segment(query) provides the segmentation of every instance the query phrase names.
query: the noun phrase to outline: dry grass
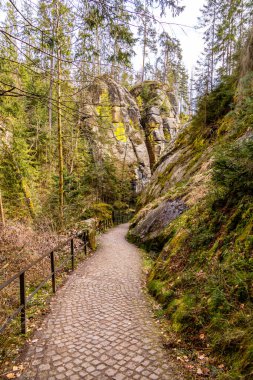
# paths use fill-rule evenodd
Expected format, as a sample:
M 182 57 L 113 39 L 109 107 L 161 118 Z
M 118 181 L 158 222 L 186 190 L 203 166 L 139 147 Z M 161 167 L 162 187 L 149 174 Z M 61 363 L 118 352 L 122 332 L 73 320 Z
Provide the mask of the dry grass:
M 64 235 L 60 237 L 50 231 L 34 231 L 31 227 L 23 225 L 20 223 L 9 224 L 0 230 L 0 250 L 1 254 L 0 259 L 0 285 L 24 268 L 33 261 L 39 258 L 40 255 L 57 245 L 60 241 L 64 239 Z M 19 304 L 19 282 L 17 278 L 15 281 L 0 292 L 0 325 L 4 322 L 8 315 L 10 315 Z M 26 278 L 27 288 L 32 287 L 39 283 L 50 271 L 49 261 L 47 258 L 38 265 L 27 272 Z

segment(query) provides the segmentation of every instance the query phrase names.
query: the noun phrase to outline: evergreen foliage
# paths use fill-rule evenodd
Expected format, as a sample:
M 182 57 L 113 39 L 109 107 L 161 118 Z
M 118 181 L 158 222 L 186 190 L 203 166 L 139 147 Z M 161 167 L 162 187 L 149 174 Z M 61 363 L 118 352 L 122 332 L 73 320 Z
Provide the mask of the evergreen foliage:
M 74 5 L 67 0 L 39 0 L 35 7 L 29 0 L 18 3 L 11 1 L 0 5 L 3 15 L 0 28 L 1 38 L 0 61 L 0 116 L 1 120 L 0 187 L 5 211 L 8 218 L 38 221 L 45 211 L 60 226 L 65 213 L 65 222 L 75 216 L 72 209 L 83 210 L 90 201 L 123 202 L 132 202 L 133 197 L 131 181 L 132 177 L 125 168 L 124 176 L 120 167 L 109 157 L 100 157 L 96 153 L 98 144 L 82 133 L 82 129 L 86 128 L 82 110 L 85 103 L 85 89 L 95 76 L 108 73 L 117 80 L 129 83 L 133 77 L 129 71 L 135 45 L 137 41 L 130 26 L 135 14 L 129 12 L 127 0 L 114 0 L 109 2 L 81 1 Z M 167 8 L 177 13 L 182 10 L 176 1 L 150 1 L 140 1 L 134 5 L 139 19 L 151 22 L 148 14 L 142 16 L 142 11 L 146 6 L 151 10 L 157 5 L 163 14 Z M 102 131 L 104 121 L 99 119 Z
M 214 88 L 212 92 L 199 97 L 198 104 L 198 108 L 196 114 L 194 118 L 198 124 L 202 124 L 209 127 L 216 125 L 217 129 L 217 121 L 225 115 L 234 108 L 234 99 L 236 88 L 236 79 L 233 75 L 229 77 L 223 77 L 220 83 Z
M 253 196 L 253 178 L 252 174 L 253 170 L 253 140 L 249 139 L 235 144 L 225 149 L 219 151 L 214 162 L 213 173 L 213 182 L 219 193 L 226 199 L 230 199 L 234 204 L 245 196 Z

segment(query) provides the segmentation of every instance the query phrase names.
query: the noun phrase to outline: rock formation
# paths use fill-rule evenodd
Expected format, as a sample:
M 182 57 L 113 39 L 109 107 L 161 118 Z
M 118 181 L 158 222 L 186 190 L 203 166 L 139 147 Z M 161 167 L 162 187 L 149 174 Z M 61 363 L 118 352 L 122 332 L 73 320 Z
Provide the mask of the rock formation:
M 136 182 L 136 191 L 139 192 L 147 182 L 150 176 L 150 168 L 148 152 L 146 146 L 144 133 L 140 126 L 140 115 L 138 107 L 134 99 L 128 91 L 113 80 L 108 76 L 104 75 L 95 79 L 88 88 L 86 92 L 85 103 L 82 111 L 85 115 L 82 127 L 88 139 L 92 142 L 96 141 L 96 159 L 100 159 L 106 155 L 112 156 L 115 160 L 129 167 L 134 175 Z
M 122 165 L 128 167 L 133 174 L 133 178 L 135 182 L 136 191 L 140 192 L 149 180 L 152 168 L 164 151 L 167 142 L 169 141 L 176 135 L 179 128 L 179 121 L 175 107 L 175 100 L 168 90 L 165 85 L 149 81 L 134 87 L 131 93 L 108 76 L 104 75 L 96 78 L 89 86 L 86 91 L 85 98 L 82 108 L 83 117 L 82 128 L 83 132 L 90 143 L 97 160 L 109 155 Z M 92 143 L 96 140 L 96 146 Z
M 164 152 L 169 141 L 177 136 L 180 126 L 180 122 L 177 108 L 177 101 L 174 94 L 169 89 L 167 85 L 154 81 L 147 81 L 135 86 L 131 91 L 131 93 L 135 98 L 140 110 L 141 116 L 140 122 L 145 134 L 145 138 L 150 160 L 151 171 L 155 164 Z

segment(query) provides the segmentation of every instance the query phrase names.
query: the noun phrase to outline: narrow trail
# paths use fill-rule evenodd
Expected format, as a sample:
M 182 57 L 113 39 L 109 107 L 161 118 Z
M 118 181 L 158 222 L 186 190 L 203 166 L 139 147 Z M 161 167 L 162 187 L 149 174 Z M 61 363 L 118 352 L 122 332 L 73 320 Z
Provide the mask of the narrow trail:
M 178 371 L 177 366 L 169 362 L 169 358 L 161 343 L 159 333 L 152 317 L 151 308 L 142 291 L 141 280 L 141 259 L 137 248 L 125 240 L 128 225 L 121 225 L 109 231 L 101 237 L 99 247 L 96 253 L 86 261 L 82 263 L 51 302 L 51 312 L 44 321 L 41 330 L 37 331 L 23 361 L 30 363 L 20 379 L 46 380 L 61 379 L 77 380 L 82 379 L 89 380 L 93 379 L 136 380 L 180 380 L 184 378 Z

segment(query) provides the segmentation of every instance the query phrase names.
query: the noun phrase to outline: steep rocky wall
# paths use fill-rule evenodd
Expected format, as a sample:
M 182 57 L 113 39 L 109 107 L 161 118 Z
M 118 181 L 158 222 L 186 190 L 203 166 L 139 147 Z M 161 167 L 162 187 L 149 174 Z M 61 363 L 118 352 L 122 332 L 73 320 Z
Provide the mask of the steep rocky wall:
M 145 138 L 150 160 L 151 171 L 153 171 L 154 166 L 163 154 L 169 141 L 173 140 L 177 135 L 180 129 L 180 122 L 178 114 L 177 100 L 174 94 L 169 89 L 167 85 L 154 81 L 146 81 L 135 86 L 131 91 L 131 93 L 134 97 L 139 107 L 141 115 L 141 119 L 140 122 L 145 134 Z
M 146 146 L 144 133 L 140 125 L 140 115 L 138 107 L 134 99 L 128 91 L 108 76 L 104 76 L 96 78 L 86 91 L 85 102 L 83 106 L 82 112 L 86 115 L 83 121 L 82 128 L 94 149 L 96 155 L 96 159 L 109 155 L 123 165 L 127 165 L 132 171 L 136 181 L 136 188 L 137 192 L 141 191 L 150 178 L 150 166 L 148 152 Z
M 108 154 L 123 165 L 127 165 L 132 172 L 136 183 L 136 191 L 139 192 L 143 190 L 148 182 L 151 175 L 151 170 L 164 152 L 167 143 L 175 137 L 179 131 L 180 125 L 176 109 L 176 100 L 165 85 L 155 82 L 145 82 L 133 88 L 131 93 L 108 76 L 103 74 L 103 76 L 95 78 L 86 91 L 82 108 L 82 113 L 85 115 L 82 123 L 82 129 L 94 150 L 95 150 L 96 160 Z

